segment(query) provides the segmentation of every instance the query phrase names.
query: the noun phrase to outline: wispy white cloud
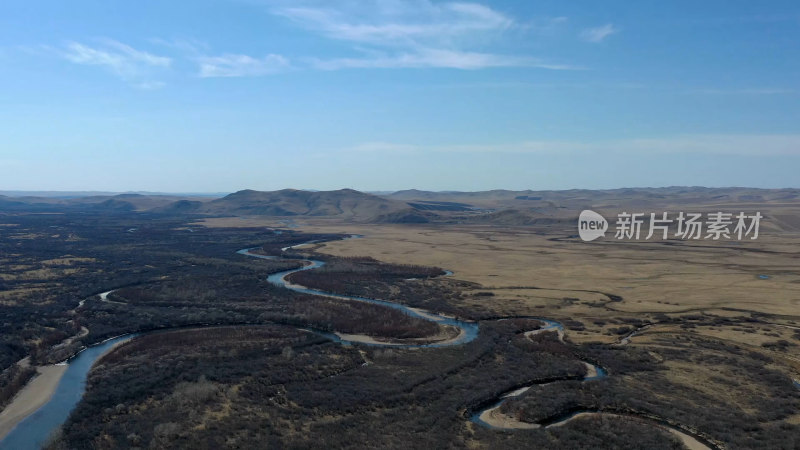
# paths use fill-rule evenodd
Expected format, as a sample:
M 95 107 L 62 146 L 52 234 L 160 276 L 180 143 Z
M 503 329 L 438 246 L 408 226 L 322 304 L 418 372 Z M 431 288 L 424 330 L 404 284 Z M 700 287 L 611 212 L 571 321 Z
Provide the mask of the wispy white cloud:
M 152 38 L 148 42 L 175 56 L 178 67 L 187 61 L 194 64 L 197 75 L 204 78 L 221 77 L 257 77 L 284 72 L 291 68 L 325 70 L 359 69 L 436 68 L 475 70 L 491 68 L 524 67 L 552 70 L 583 70 L 579 66 L 551 61 L 521 52 L 515 42 L 509 39 L 509 32 L 516 37 L 533 30 L 538 38 L 551 33 L 567 21 L 566 17 L 540 18 L 521 22 L 504 12 L 483 4 L 472 2 L 438 2 L 430 0 L 385 0 L 329 2 L 321 0 L 249 0 L 267 5 L 269 12 L 311 32 L 345 44 L 342 56 L 298 55 L 287 56 L 271 53 L 264 56 L 234 52 L 215 54 L 206 43 L 192 39 L 174 39 Z M 97 46 L 71 41 L 59 50 L 61 56 L 76 64 L 102 66 L 134 86 L 144 89 L 154 89 L 164 85 L 151 74 L 157 69 L 169 67 L 173 62 L 172 58 L 147 52 L 113 40 L 102 40 Z
M 527 28 L 535 30 L 538 34 L 545 35 L 550 35 L 562 28 L 569 21 L 568 17 L 562 16 L 555 17 L 550 17 L 541 19 L 537 19 L 530 23 Z
M 199 55 L 210 50 L 210 46 L 206 42 L 195 39 L 187 38 L 175 38 L 171 39 L 157 38 L 152 38 L 147 41 L 153 44 L 180 52 L 184 54 L 193 55 Z
M 463 38 L 470 34 L 506 30 L 515 24 L 513 19 L 491 8 L 475 3 L 450 3 L 436 4 L 429 1 L 418 0 L 402 2 L 372 2 L 359 4 L 318 7 L 310 6 L 276 8 L 273 12 L 277 15 L 285 17 L 310 30 L 321 33 L 331 38 L 361 43 L 391 45 L 423 44 L 427 46 L 459 38 Z
M 580 33 L 580 37 L 584 40 L 588 42 L 597 43 L 604 41 L 608 37 L 619 32 L 619 29 L 612 24 L 606 24 L 599 27 L 585 29 Z
M 334 40 L 349 43 L 359 55 L 327 59 L 310 58 L 313 67 L 325 70 L 334 70 L 350 68 L 430 68 L 475 69 L 521 66 L 561 70 L 574 68 L 568 64 L 550 63 L 531 56 L 501 51 L 504 35 L 513 30 L 523 30 L 536 25 L 518 23 L 513 17 L 483 4 L 468 2 L 433 2 L 429 0 L 380 0 L 372 2 L 346 2 L 333 4 L 310 0 L 290 3 L 273 2 L 272 13 L 285 18 L 310 31 Z M 544 26 L 552 27 L 567 20 L 561 17 L 546 21 Z
M 659 138 L 647 138 L 588 142 L 549 140 L 494 144 L 485 144 L 419 145 L 382 142 L 372 142 L 362 143 L 346 150 L 355 152 L 396 153 L 418 153 L 422 154 L 434 152 L 463 153 L 534 153 L 553 154 L 576 153 L 629 153 L 633 154 L 652 153 L 701 154 L 757 156 L 761 155 L 789 155 L 800 156 L 800 135 L 757 135 L 724 134 L 720 135 L 688 135 Z
M 149 43 L 170 51 L 179 58 L 178 62 L 190 61 L 196 65 L 197 75 L 204 78 L 223 77 L 255 77 L 280 73 L 293 68 L 309 68 L 318 70 L 420 68 L 442 68 L 468 70 L 508 67 L 526 67 L 553 70 L 580 70 L 578 66 L 549 61 L 503 48 L 504 33 L 536 31 L 542 35 L 550 33 L 568 20 L 564 17 L 540 18 L 524 23 L 489 6 L 472 2 L 435 2 L 431 0 L 376 0 L 368 2 L 349 1 L 333 3 L 320 0 L 250 0 L 268 5 L 270 13 L 288 20 L 309 31 L 348 45 L 350 50 L 341 56 L 295 56 L 289 57 L 278 54 L 257 55 L 240 53 L 214 54 L 206 43 L 192 39 L 174 39 L 152 38 Z M 163 83 L 143 76 L 149 68 L 170 66 L 172 58 L 141 51 L 116 41 L 106 40 L 98 47 L 70 41 L 61 55 L 74 63 L 103 66 L 135 86 L 145 89 L 159 88 Z
M 792 134 L 710 134 L 708 135 L 688 135 L 665 138 L 634 139 L 620 142 L 617 148 L 624 151 L 637 151 L 681 153 L 699 153 L 725 155 L 748 155 L 752 156 L 765 155 L 800 155 L 800 135 Z
M 595 144 L 570 141 L 526 141 L 510 143 L 486 144 L 460 144 L 426 145 L 405 144 L 385 142 L 366 142 L 347 149 L 348 151 L 357 152 L 380 153 L 418 153 L 422 154 L 438 152 L 449 153 L 502 153 L 506 154 L 545 153 L 561 153 L 591 151 L 596 149 Z
M 239 54 L 226 54 L 219 56 L 207 56 L 196 58 L 200 66 L 199 72 L 199 76 L 204 78 L 219 77 L 248 77 L 261 76 L 281 72 L 289 69 L 291 65 L 288 59 L 280 55 L 270 54 L 261 58 L 255 58 L 247 55 Z
M 168 68 L 172 62 L 171 58 L 157 55 L 137 49 L 117 41 L 108 39 L 101 39 L 94 46 L 77 42 L 68 42 L 62 47 L 54 49 L 61 57 L 73 63 L 77 64 L 101 67 L 109 71 L 132 85 L 151 89 L 159 83 L 151 79 L 153 70 Z
M 173 50 L 196 65 L 198 76 L 204 78 L 231 77 L 253 77 L 269 75 L 285 71 L 291 67 L 290 61 L 286 57 L 276 54 L 271 54 L 261 57 L 254 57 L 249 55 L 228 53 L 217 55 L 212 55 L 211 47 L 208 43 L 195 39 L 180 38 L 174 39 L 152 38 L 151 43 Z
M 323 60 L 317 59 L 311 60 L 312 66 L 324 70 L 335 70 L 349 68 L 445 68 L 471 70 L 495 67 L 535 67 L 553 70 L 579 70 L 579 67 L 546 63 L 536 58 L 452 50 L 423 48 L 412 52 L 405 52 L 377 55 L 373 54 L 368 57 L 358 58 L 344 58 Z

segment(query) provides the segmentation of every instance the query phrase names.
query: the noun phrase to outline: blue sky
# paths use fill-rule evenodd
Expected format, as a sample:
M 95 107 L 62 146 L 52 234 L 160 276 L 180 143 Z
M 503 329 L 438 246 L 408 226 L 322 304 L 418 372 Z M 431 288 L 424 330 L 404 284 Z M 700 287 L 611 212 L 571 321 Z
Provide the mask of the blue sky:
M 793 1 L 497 1 L 493 2 L 259 0 L 127 1 L 97 0 L 2 1 L 0 9 L 0 189 L 207 192 L 283 188 L 387 190 L 410 188 L 445 190 L 602 188 L 675 185 L 800 187 L 800 3 Z

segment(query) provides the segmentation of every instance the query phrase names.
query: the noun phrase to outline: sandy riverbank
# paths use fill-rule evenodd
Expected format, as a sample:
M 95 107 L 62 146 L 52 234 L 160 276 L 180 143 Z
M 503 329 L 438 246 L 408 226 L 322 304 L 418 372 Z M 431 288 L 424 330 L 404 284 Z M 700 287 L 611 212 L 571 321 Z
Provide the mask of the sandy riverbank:
M 524 422 L 505 414 L 500 411 L 500 405 L 487 410 L 480 414 L 479 419 L 492 427 L 503 429 L 536 429 L 541 427 L 539 424 Z
M 371 336 L 360 334 L 350 334 L 338 332 L 334 332 L 341 340 L 374 345 L 405 347 L 417 345 L 447 345 L 457 341 L 464 336 L 465 331 L 459 329 L 457 334 L 451 331 L 457 328 L 449 326 L 444 326 L 445 328 L 436 335 L 429 337 L 419 338 L 403 339 L 402 341 L 382 340 L 377 339 Z M 389 338 L 380 338 L 384 340 Z
M 596 366 L 587 362 L 583 362 L 587 370 L 587 372 L 585 376 L 585 378 L 593 378 L 598 377 L 598 373 L 597 368 Z
M 49 402 L 56 390 L 64 374 L 70 366 L 67 362 L 53 365 L 36 367 L 38 374 L 26 384 L 24 388 L 13 398 L 11 402 L 0 414 L 0 442 L 12 431 L 15 426 Z M 114 344 L 97 357 L 96 361 L 101 360 L 106 355 L 127 341 L 122 341 Z
M 14 398 L 10 404 L 0 413 L 0 441 L 21 421 L 33 413 L 50 400 L 68 366 L 65 364 L 54 365 L 37 367 L 38 375 L 29 382 L 25 386 Z

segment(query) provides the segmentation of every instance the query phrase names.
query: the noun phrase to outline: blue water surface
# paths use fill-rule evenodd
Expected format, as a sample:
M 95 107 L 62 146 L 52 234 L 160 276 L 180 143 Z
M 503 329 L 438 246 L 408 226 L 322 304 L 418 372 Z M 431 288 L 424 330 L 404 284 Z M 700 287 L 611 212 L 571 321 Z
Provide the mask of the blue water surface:
M 135 336 L 135 334 L 118 337 L 86 349 L 68 361 L 68 367 L 60 381 L 51 399 L 44 405 L 17 425 L 0 443 L 0 449 L 19 450 L 34 450 L 39 449 L 52 432 L 65 422 L 84 394 L 87 376 L 95 361 L 116 344 L 129 340 Z

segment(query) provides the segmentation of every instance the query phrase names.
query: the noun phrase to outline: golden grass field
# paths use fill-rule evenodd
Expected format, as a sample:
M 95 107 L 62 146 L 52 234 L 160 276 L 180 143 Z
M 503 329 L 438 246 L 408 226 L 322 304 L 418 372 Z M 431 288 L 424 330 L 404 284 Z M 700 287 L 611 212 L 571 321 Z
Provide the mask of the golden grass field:
M 582 320 L 587 330 L 569 332 L 569 338 L 576 342 L 597 341 L 613 343 L 620 339 L 607 331 L 614 322 L 605 323 L 606 319 L 625 317 L 651 320 L 655 313 L 665 313 L 672 317 L 702 313 L 728 317 L 748 317 L 753 313 L 769 314 L 768 323 L 749 324 L 747 328 L 699 326 L 688 331 L 673 325 L 655 325 L 633 339 L 631 345 L 649 346 L 649 336 L 686 333 L 737 343 L 775 358 L 789 377 L 800 378 L 800 353 L 795 345 L 783 353 L 764 348 L 761 344 L 791 337 L 800 325 L 800 251 L 800 232 L 766 230 L 756 241 L 719 241 L 701 240 L 668 245 L 663 242 L 627 242 L 608 239 L 587 243 L 574 239 L 562 239 L 574 230 L 464 225 L 359 225 L 318 219 L 296 221 L 297 230 L 305 232 L 362 234 L 362 239 L 331 242 L 318 246 L 317 251 L 338 256 L 370 256 L 385 262 L 438 266 L 455 272 L 452 278 L 477 283 L 474 292 L 493 292 L 494 296 L 464 295 L 464 307 L 481 309 L 500 315 L 526 315 Z M 204 226 L 286 226 L 283 222 L 267 219 L 221 218 L 203 220 Z M 700 384 L 706 369 L 698 365 L 690 377 L 684 369 L 674 371 L 674 375 Z M 622 296 L 621 302 L 609 302 L 604 293 Z
M 638 243 L 608 240 L 585 243 L 576 239 L 553 241 L 565 233 L 542 234 L 540 230 L 522 227 L 390 225 L 360 225 L 331 223 L 319 221 L 300 222 L 300 231 L 363 234 L 362 239 L 326 243 L 320 248 L 321 252 L 339 256 L 370 256 L 386 262 L 436 266 L 454 271 L 454 278 L 477 283 L 497 294 L 487 306 L 504 309 L 518 309 L 517 313 L 531 313 L 530 309 L 538 305 L 550 305 L 568 296 L 587 301 L 603 300 L 603 296 L 586 290 L 610 293 L 623 297 L 623 301 L 609 306 L 621 312 L 682 312 L 690 310 L 716 310 L 728 308 L 800 317 L 800 254 L 792 249 L 800 249 L 800 233 L 769 234 L 751 242 L 701 240 L 670 245 L 655 241 Z M 229 226 L 280 225 L 269 220 L 226 218 L 205 220 L 205 224 L 211 226 Z M 770 279 L 760 279 L 758 275 L 768 275 Z

